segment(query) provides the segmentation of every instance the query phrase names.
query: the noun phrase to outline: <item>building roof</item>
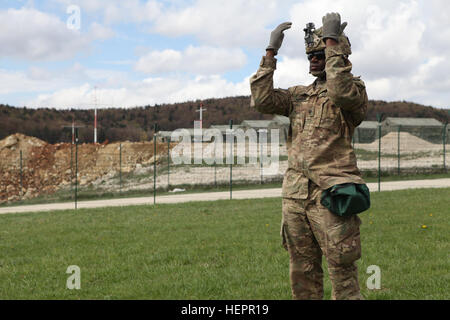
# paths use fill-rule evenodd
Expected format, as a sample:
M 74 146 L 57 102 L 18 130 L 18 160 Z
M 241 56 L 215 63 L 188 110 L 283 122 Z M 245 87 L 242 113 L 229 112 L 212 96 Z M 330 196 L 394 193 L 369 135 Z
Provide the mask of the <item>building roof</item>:
M 158 131 L 156 134 L 157 137 L 167 138 L 171 137 L 173 132 L 176 131 L 176 130 L 172 131 Z M 181 134 L 182 131 L 180 130 L 187 130 L 189 135 L 192 137 L 195 137 L 194 130 L 194 128 L 180 128 L 178 130 L 179 130 Z M 210 139 L 205 139 L 205 137 L 202 138 L 204 139 L 202 140 L 207 141 L 212 140 Z M 201 135 L 204 132 L 200 131 L 199 131 Z M 207 129 L 203 129 L 203 131 L 205 130 Z
M 275 115 L 273 119 L 273 121 L 277 122 L 278 124 L 285 125 L 290 125 L 290 121 L 289 117 L 279 115 Z
M 439 121 L 433 118 L 404 118 L 398 117 L 400 118 L 392 117 L 388 117 L 383 121 L 385 125 L 396 126 L 400 126 L 398 125 L 405 126 L 443 126 L 443 124 Z
M 228 125 L 211 125 L 210 128 L 213 129 L 217 129 L 221 131 L 222 133 L 226 133 L 226 131 L 230 129 L 230 126 Z M 242 128 L 241 127 L 241 125 L 233 125 L 233 130 L 236 129 Z
M 156 134 L 156 136 L 161 137 L 170 137 L 172 133 L 172 131 L 158 131 Z
M 365 129 L 376 129 L 378 126 L 378 122 L 376 121 L 362 121 L 358 128 Z
M 242 127 L 259 128 L 269 128 L 269 127 L 273 122 L 273 120 L 244 120 L 241 124 Z

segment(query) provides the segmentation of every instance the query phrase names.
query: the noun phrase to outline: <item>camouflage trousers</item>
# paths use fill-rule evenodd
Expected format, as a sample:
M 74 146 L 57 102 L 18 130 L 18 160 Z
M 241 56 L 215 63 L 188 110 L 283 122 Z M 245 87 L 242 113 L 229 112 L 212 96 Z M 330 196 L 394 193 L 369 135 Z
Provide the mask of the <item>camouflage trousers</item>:
M 327 260 L 329 276 L 332 284 L 332 299 L 362 299 L 359 288 L 357 267 L 355 261 L 361 257 L 360 235 L 359 228 L 361 221 L 357 215 L 346 217 L 340 217 L 332 213 L 320 203 L 321 189 L 311 181 L 309 181 L 308 192 L 308 197 L 304 200 L 283 198 L 283 214 L 281 232 L 284 247 L 289 252 L 290 260 L 290 280 L 293 299 L 323 299 L 323 283 L 322 254 Z

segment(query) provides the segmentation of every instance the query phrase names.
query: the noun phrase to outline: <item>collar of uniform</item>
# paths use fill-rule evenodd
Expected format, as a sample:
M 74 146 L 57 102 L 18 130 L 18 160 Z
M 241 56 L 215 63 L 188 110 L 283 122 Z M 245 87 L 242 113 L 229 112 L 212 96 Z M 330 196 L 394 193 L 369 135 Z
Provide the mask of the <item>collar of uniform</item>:
M 307 91 L 308 95 L 311 95 L 318 94 L 327 90 L 326 85 L 326 80 L 322 80 L 317 78 L 310 86 L 309 84 Z
M 313 85 L 317 88 L 324 87 L 326 84 L 326 79 L 322 79 L 318 78 L 313 82 Z

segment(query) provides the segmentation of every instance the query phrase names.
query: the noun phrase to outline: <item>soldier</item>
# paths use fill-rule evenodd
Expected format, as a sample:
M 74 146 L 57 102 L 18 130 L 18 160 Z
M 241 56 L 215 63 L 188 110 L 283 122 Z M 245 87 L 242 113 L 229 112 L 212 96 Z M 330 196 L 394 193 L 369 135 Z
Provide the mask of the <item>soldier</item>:
M 347 22 L 342 24 L 339 13 L 329 13 L 322 18 L 323 26 L 315 31 L 313 23 L 307 25 L 305 38 L 307 58 L 310 62 L 310 73 L 317 78 L 310 86 L 295 86 L 286 90 L 273 88 L 273 77 L 277 61 L 274 57 L 281 46 L 284 36 L 283 32 L 291 27 L 292 23 L 288 22 L 280 25 L 271 33 L 270 42 L 257 73 L 250 78 L 251 94 L 251 106 L 263 113 L 284 115 L 290 117 L 290 127 L 288 141 L 288 168 L 284 177 L 282 192 L 282 219 L 281 232 L 284 248 L 290 253 L 290 280 L 293 299 L 323 299 L 323 282 L 322 255 L 326 257 L 332 288 L 332 299 L 361 299 L 356 262 L 361 256 L 360 237 L 359 227 L 362 221 L 354 214 L 342 216 L 335 214 L 322 204 L 321 197 L 323 192 L 335 186 L 344 184 L 365 185 L 357 166 L 356 158 L 351 142 L 354 131 L 366 115 L 368 99 L 363 81 L 353 76 L 351 72 L 352 65 L 348 58 L 351 53 L 350 42 L 343 32 Z

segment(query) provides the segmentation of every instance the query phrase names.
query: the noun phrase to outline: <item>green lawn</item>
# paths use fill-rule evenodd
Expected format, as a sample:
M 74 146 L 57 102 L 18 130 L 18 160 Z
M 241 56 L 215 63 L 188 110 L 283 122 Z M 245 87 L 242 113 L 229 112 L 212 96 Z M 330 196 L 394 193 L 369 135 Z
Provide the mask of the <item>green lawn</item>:
M 119 208 L 73 210 L 43 213 L 13 214 L 0 216 L 0 299 L 290 299 L 287 252 L 280 246 L 281 198 L 260 200 L 241 200 L 189 203 L 173 205 L 142 206 Z M 449 299 L 449 241 L 450 188 L 372 193 L 372 209 L 360 215 L 363 222 L 361 228 L 363 256 L 359 264 L 361 290 L 366 299 Z M 75 264 L 81 268 L 81 290 L 66 290 L 66 268 Z M 371 264 L 381 267 L 381 290 L 366 289 L 367 269 Z M 327 275 L 325 281 L 325 298 L 329 300 L 331 288 Z

